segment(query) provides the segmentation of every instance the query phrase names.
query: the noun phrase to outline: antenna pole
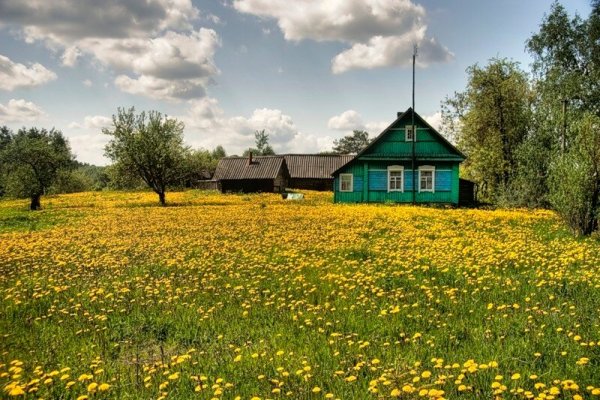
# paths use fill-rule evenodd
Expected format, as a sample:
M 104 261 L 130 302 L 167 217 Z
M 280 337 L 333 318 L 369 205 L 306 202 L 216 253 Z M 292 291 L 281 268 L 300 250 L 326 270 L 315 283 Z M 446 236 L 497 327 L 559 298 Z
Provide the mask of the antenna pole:
M 415 127 L 415 65 L 417 53 L 417 45 L 415 44 L 413 49 L 412 66 L 412 102 L 411 123 L 411 127 L 413 132 L 412 151 L 412 201 L 413 205 L 416 204 L 416 176 L 415 172 L 416 164 L 416 158 L 415 145 L 417 137 L 417 133 Z

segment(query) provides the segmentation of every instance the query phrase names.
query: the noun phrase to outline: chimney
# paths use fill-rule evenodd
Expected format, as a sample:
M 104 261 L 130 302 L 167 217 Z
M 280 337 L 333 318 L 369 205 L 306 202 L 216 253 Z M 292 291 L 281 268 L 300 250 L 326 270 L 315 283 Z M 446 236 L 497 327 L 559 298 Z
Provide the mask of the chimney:
M 248 165 L 251 165 L 253 162 L 253 155 L 251 151 L 249 152 Z
M 402 112 L 397 112 L 397 118 L 399 118 L 401 116 Z

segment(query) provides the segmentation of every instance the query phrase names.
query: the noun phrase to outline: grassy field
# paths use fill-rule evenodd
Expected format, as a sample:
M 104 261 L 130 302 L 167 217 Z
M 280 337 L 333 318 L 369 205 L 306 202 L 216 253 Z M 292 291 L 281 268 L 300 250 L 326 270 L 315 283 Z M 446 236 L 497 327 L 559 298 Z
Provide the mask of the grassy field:
M 44 198 L 42 212 L 29 213 L 26 201 L 0 201 L 0 398 L 13 396 L 50 399 L 160 398 L 239 399 L 535 398 L 584 398 L 600 396 L 600 242 L 597 238 L 573 239 L 550 211 L 442 209 L 391 205 L 333 205 L 330 194 L 309 193 L 305 201 L 287 202 L 274 195 L 221 195 L 193 191 L 168 195 L 171 207 L 157 208 L 155 195 L 148 193 L 90 193 Z

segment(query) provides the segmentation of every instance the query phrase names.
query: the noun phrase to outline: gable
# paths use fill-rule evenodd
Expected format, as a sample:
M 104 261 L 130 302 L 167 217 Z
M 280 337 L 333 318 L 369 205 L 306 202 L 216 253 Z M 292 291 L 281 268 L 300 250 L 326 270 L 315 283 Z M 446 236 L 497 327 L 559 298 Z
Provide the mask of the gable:
M 413 142 L 406 140 L 406 125 L 410 126 L 412 121 L 412 107 L 403 113 L 365 148 L 346 164 L 335 171 L 332 176 L 359 160 L 412 160 Z M 419 161 L 446 161 L 461 162 L 467 159 L 465 155 L 449 142 L 417 113 L 414 113 L 414 123 L 417 128 L 417 139 L 414 144 L 415 152 L 415 158 Z
M 368 147 L 358 154 L 356 158 L 365 160 L 387 158 L 408 159 L 412 159 L 412 153 L 413 143 L 406 140 L 405 127 L 411 125 L 411 108 L 401 115 L 372 142 Z M 415 147 L 415 154 L 418 159 L 431 159 L 464 161 L 465 156 L 451 144 L 438 132 L 415 112 L 415 125 L 417 128 Z

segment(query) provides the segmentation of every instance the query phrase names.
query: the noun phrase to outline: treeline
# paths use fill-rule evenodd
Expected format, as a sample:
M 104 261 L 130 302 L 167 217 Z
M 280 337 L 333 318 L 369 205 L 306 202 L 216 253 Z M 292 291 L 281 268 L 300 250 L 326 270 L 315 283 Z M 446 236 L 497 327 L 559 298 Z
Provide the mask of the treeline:
M 76 161 L 68 141 L 60 131 L 55 129 L 23 128 L 13 133 L 7 126 L 0 127 L 0 197 L 30 198 L 30 210 L 38 210 L 41 206 L 40 198 L 46 194 L 69 193 L 109 189 L 116 190 L 135 190 L 149 187 L 163 193 L 163 200 L 167 186 L 174 189 L 195 187 L 200 181 L 211 178 L 220 159 L 226 156 L 225 148 L 218 146 L 211 151 L 204 149 L 193 149 L 183 143 L 183 125 L 175 120 L 168 119 L 156 112 L 135 114 L 135 109 L 121 109 L 113 119 L 114 127 L 103 131 L 112 137 L 105 154 L 114 162 L 108 166 L 96 166 Z
M 534 58 L 531 75 L 522 70 L 518 63 L 504 58 L 491 59 L 486 66 L 474 65 L 467 69 L 468 83 L 464 91 L 447 98 L 442 104 L 443 132 L 451 137 L 468 157 L 462 166 L 463 177 L 477 182 L 479 190 L 479 198 L 487 202 L 508 206 L 550 207 L 555 209 L 576 234 L 589 234 L 598 229 L 598 218 L 600 207 L 600 0 L 593 0 L 591 14 L 585 19 L 577 15 L 570 17 L 562 5 L 555 1 L 541 23 L 539 31 L 526 41 L 526 51 Z

